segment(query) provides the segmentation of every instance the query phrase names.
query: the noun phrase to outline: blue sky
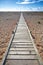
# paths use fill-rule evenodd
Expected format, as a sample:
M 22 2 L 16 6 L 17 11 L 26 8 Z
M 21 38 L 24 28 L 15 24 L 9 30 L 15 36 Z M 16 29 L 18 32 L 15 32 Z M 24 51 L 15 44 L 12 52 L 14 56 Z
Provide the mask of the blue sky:
M 43 0 L 0 0 L 0 11 L 43 11 Z

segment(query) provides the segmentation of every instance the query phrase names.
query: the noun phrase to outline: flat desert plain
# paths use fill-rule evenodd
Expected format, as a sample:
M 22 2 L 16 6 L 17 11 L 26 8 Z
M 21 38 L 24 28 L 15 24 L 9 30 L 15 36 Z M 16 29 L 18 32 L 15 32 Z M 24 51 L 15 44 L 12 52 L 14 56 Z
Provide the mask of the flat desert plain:
M 18 12 L 0 12 L 0 63 L 6 50 L 8 46 L 12 33 L 12 32 L 15 28 L 17 23 L 18 22 L 20 17 L 20 13 Z M 31 34 L 34 40 L 34 44 L 35 43 L 39 53 L 42 59 L 43 59 L 43 12 L 24 12 L 23 15 L 27 24 L 29 29 L 30 29 Z
M 32 36 L 34 40 L 34 42 L 37 48 L 40 55 L 43 61 L 43 12 L 24 12 L 24 14 L 23 14 L 26 22 L 28 26 L 28 27 L 30 30 Z
M 20 13 L 14 12 L 0 12 L 0 63 L 3 57 L 3 53 L 4 54 L 8 46 L 8 44 L 10 40 L 12 33 L 13 29 L 14 30 L 17 23 L 19 21 Z

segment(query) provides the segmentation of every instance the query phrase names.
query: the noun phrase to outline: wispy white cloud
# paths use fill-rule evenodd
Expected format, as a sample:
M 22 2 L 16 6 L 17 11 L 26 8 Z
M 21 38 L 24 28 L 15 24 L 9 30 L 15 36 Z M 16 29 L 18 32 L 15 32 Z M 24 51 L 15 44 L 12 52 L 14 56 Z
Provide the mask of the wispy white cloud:
M 31 6 L 30 11 L 43 11 L 43 7 L 38 7 L 32 8 Z
M 22 7 L 16 8 L 1 8 L 0 11 L 43 11 L 43 7 L 34 7 L 36 8 L 30 7 L 32 8 L 25 7 L 25 9 L 22 5 Z
M 43 0 L 31 0 L 33 1 L 28 0 L 24 0 L 21 2 L 16 2 L 16 4 L 29 4 L 36 3 L 42 1 L 43 1 Z
M 27 1 L 23 2 L 15 2 L 18 4 L 28 4 L 35 3 L 35 1 L 31 2 L 25 2 Z

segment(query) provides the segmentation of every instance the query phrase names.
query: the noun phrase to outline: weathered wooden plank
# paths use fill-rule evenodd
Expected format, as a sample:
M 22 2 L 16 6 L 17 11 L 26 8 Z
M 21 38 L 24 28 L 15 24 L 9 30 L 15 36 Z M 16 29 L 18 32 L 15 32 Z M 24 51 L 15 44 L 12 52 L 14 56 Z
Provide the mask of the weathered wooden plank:
M 27 38 L 31 38 L 27 36 L 29 35 L 27 34 L 23 35 L 25 34 L 15 34 L 15 37 L 13 38 L 17 37 L 15 38 L 20 37 Z
M 11 51 L 7 54 L 12 54 L 10 55 L 15 54 L 13 55 L 18 54 L 16 55 L 21 54 L 27 55 L 25 54 L 29 55 L 33 55 L 34 54 L 35 55 L 36 54 L 34 50 L 33 52 L 31 51 L 32 52 L 28 51 L 20 51 L 22 50 L 18 51 L 14 50 L 16 51 Z
M 16 34 L 24 34 L 25 36 L 25 33 L 28 34 L 26 31 L 20 31 L 22 32 L 17 31 Z
M 17 50 L 23 50 L 21 51 L 25 50 L 23 51 L 28 50 L 28 51 L 31 50 L 33 52 L 32 50 L 34 50 L 34 48 L 11 48 L 9 49 L 14 51 Z
M 12 44 L 12 46 L 33 46 L 33 44 L 27 44 L 23 43 L 25 44 Z
M 4 65 L 39 65 L 38 61 L 36 60 L 7 60 L 6 64 Z
M 32 41 L 21 39 L 23 40 L 18 39 L 14 39 L 13 42 L 28 42 L 26 43 L 30 42 Z
M 28 30 L 26 29 L 23 30 L 22 28 L 20 31 L 18 28 L 16 32 L 24 32 Z
M 29 60 L 33 59 L 37 59 L 36 55 L 8 55 L 7 59 L 14 59 L 12 60 L 17 59 L 31 59 Z
M 13 45 L 12 43 L 11 47 L 34 47 L 31 45 Z
M 22 43 L 16 42 L 14 43 L 13 41 L 12 44 L 32 44 L 32 42 L 23 43 L 21 42 Z

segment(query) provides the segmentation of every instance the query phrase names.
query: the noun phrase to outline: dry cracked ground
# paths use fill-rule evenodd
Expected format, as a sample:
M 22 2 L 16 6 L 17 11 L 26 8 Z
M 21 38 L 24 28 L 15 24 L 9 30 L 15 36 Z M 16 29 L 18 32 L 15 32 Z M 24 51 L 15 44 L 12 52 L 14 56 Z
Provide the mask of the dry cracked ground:
M 25 12 L 24 15 L 24 17 L 29 29 L 30 29 L 31 34 L 34 40 L 34 42 L 37 48 L 40 55 L 43 61 L 43 12 Z

